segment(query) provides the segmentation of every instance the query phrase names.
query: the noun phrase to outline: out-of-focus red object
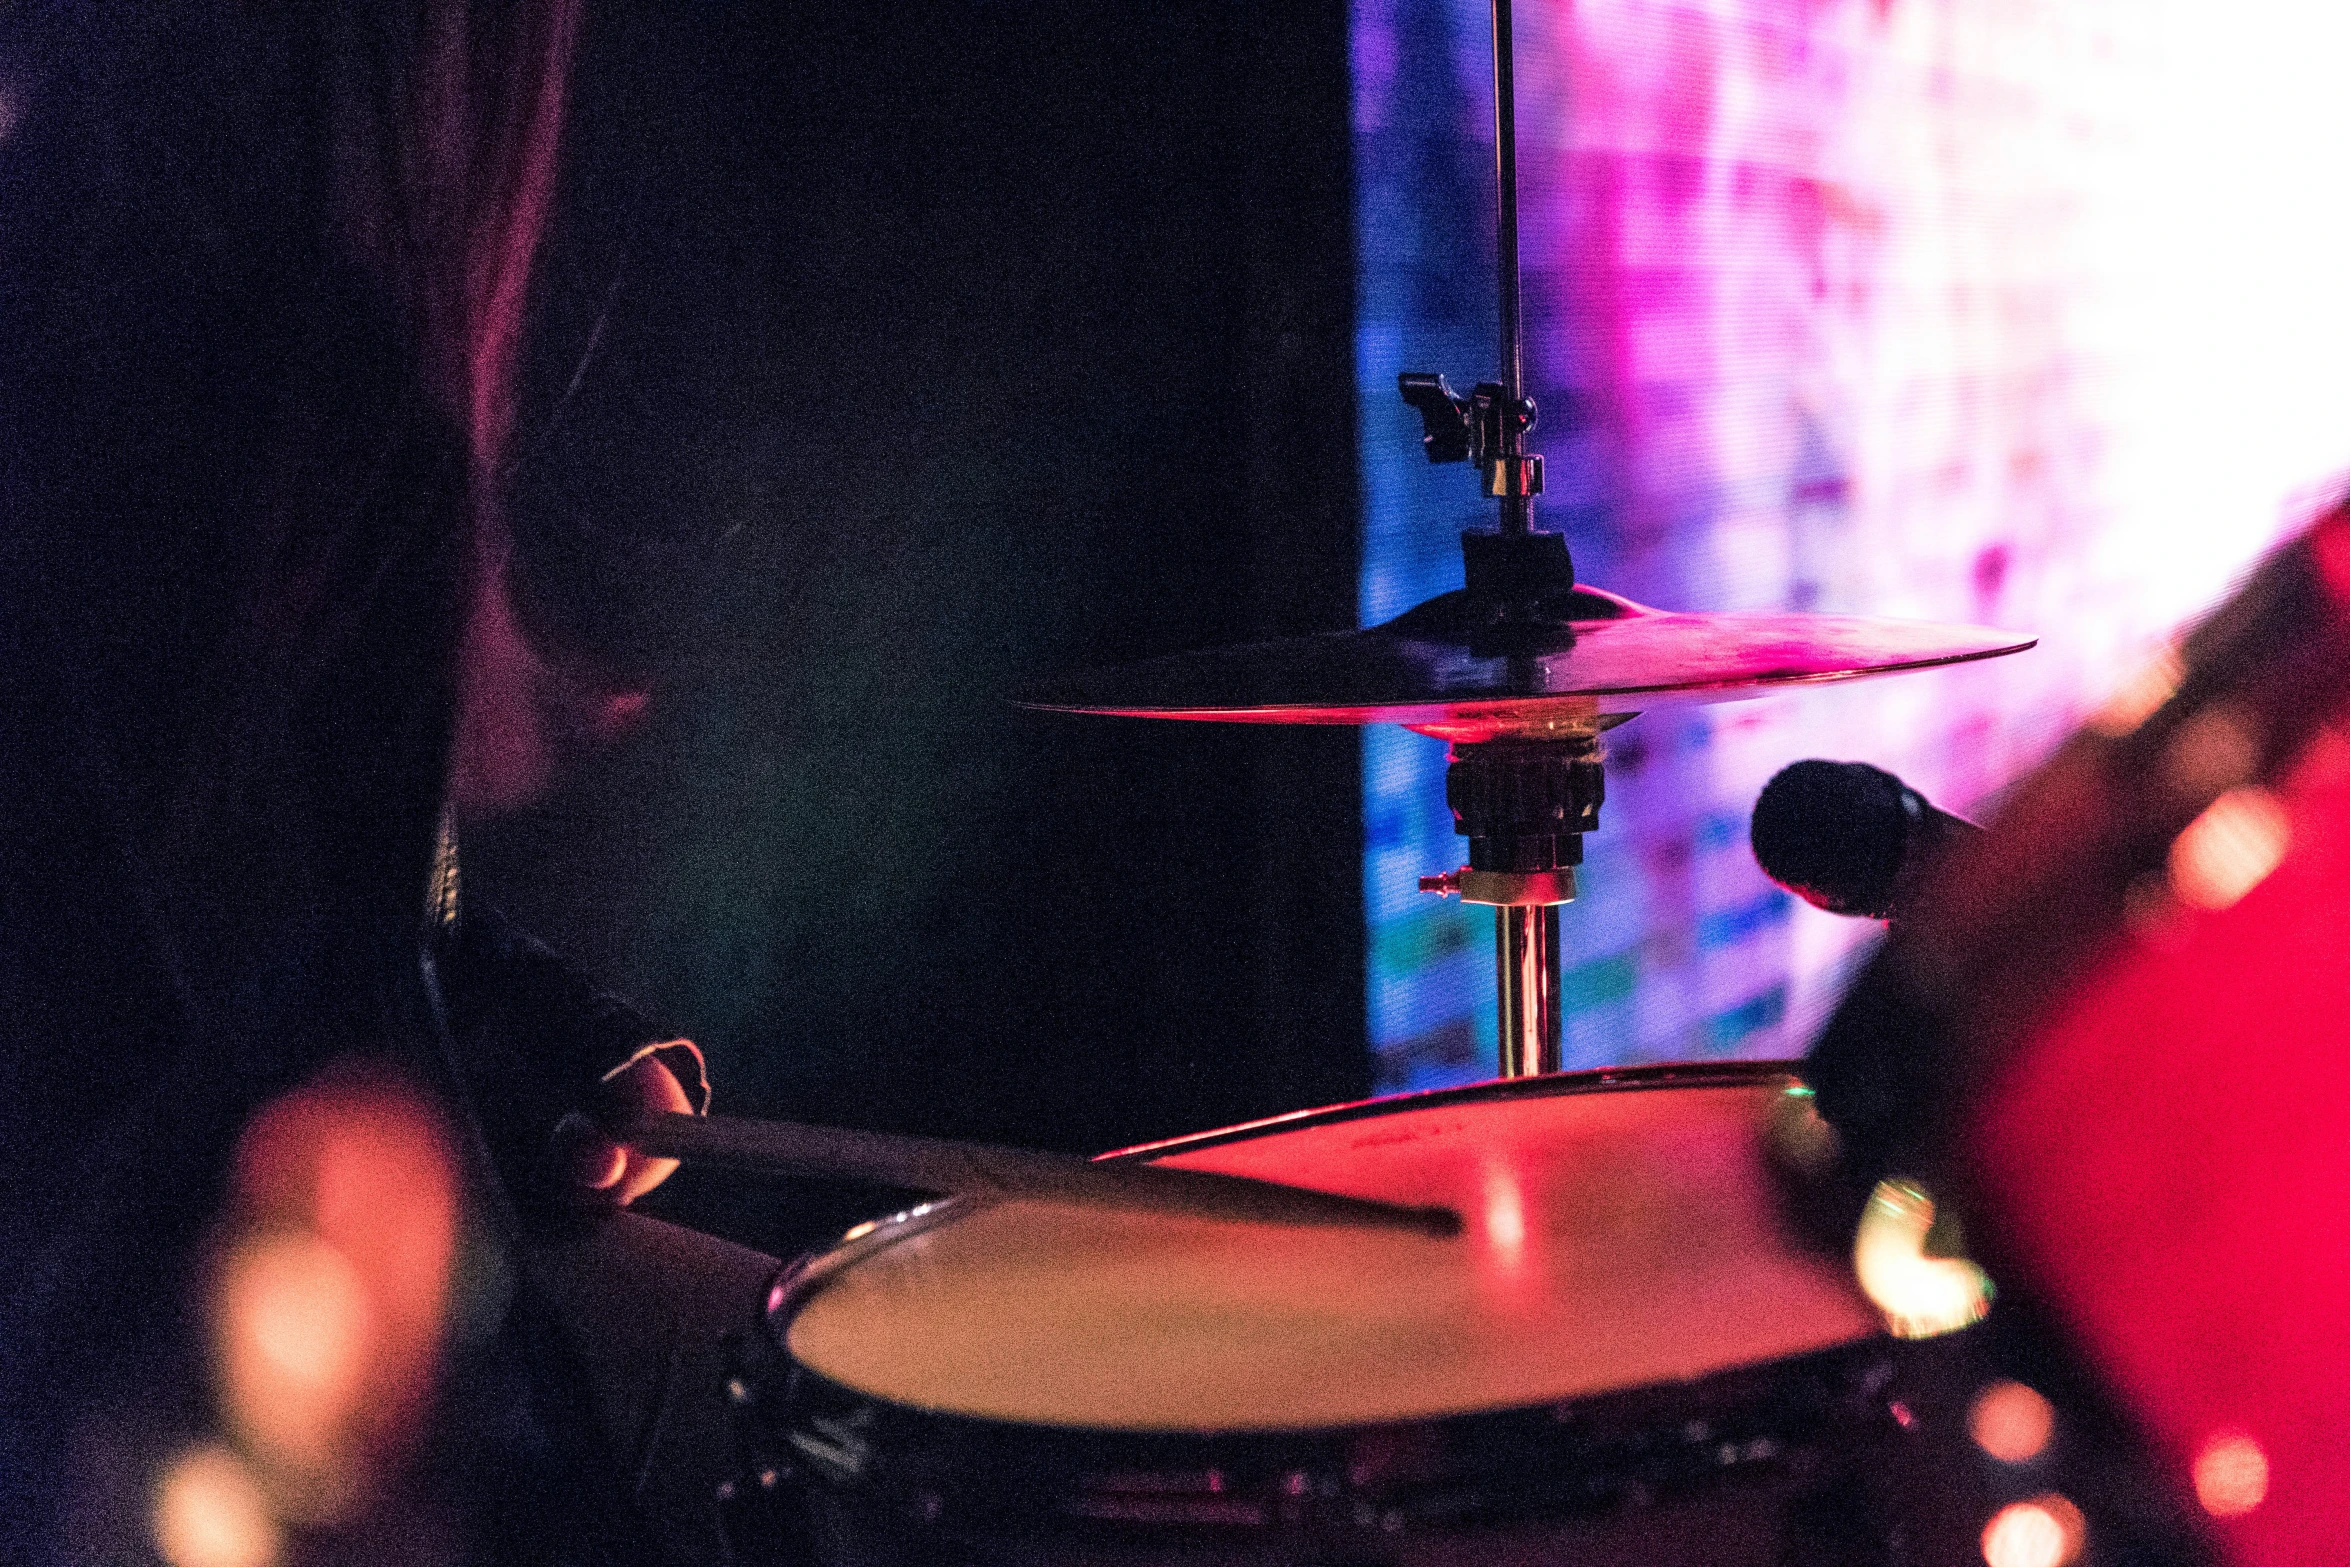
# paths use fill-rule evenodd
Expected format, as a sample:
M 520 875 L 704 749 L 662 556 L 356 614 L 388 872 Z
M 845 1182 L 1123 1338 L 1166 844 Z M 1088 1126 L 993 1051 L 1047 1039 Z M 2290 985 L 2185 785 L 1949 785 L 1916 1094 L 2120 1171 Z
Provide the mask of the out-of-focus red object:
M 254 1119 L 240 1140 L 233 1175 L 233 1207 L 212 1274 L 211 1311 L 216 1393 L 223 1424 L 254 1461 L 282 1514 L 305 1523 L 331 1522 L 349 1514 L 398 1469 L 422 1433 L 437 1383 L 459 1238 L 460 1204 L 454 1146 L 438 1108 L 404 1080 L 366 1070 L 341 1069 L 273 1102 Z
M 1985 834 L 1952 850 L 1851 988 L 1815 1044 L 1807 1070 L 1851 1178 L 1947 1180 L 1994 1275 L 2048 1306 L 2149 1440 L 2148 1469 L 2131 1440 L 2107 1445 L 2133 1492 L 2121 1508 L 2161 1534 L 2198 1525 L 2243 1567 L 2350 1561 L 2350 1247 L 2341 1234 L 2350 1206 L 2350 502 L 2281 547 L 2008 793 Z M 1999 1548 L 2019 1556 L 2064 1533 L 2019 1512 Z
M 2199 1505 L 2229 1556 L 2252 1567 L 2350 1562 L 2350 737 L 2329 725 L 2271 785 L 2221 797 L 2173 845 L 2169 899 L 2137 908 L 2133 928 L 1988 1085 L 1965 1146 L 2007 1255 L 2060 1310 L 2158 1445 L 2170 1479 Z

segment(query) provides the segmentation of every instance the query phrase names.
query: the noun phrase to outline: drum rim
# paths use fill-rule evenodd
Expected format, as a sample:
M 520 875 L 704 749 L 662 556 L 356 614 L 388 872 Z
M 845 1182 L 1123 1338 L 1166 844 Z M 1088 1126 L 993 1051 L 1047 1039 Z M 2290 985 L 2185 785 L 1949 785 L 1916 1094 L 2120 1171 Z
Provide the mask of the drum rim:
M 1377 1097 L 1292 1112 L 1110 1151 L 1097 1157 L 1103 1161 L 1147 1160 L 1286 1132 L 1339 1124 L 1405 1109 L 1438 1109 L 1520 1098 L 1534 1099 L 1662 1088 L 1768 1087 L 1804 1089 L 1800 1060 L 1772 1059 L 1711 1062 L 1646 1064 L 1512 1078 Z M 789 1324 L 822 1291 L 862 1260 L 955 1219 L 984 1209 L 998 1199 L 965 1195 L 942 1198 L 856 1225 L 831 1247 L 804 1255 L 785 1266 L 770 1289 L 765 1310 L 765 1325 L 775 1343 L 788 1351 Z
M 1422 1416 L 1298 1428 L 1129 1430 L 1002 1419 L 906 1404 L 838 1382 L 785 1357 L 790 1373 L 763 1434 L 781 1440 L 782 1465 L 829 1492 L 979 1486 L 993 1493 L 1007 1458 L 1049 1491 L 1122 1493 L 1177 1506 L 1203 1489 L 1165 1482 L 1200 1478 L 1213 1507 L 1261 1500 L 1274 1473 L 1329 1476 L 1330 1484 L 1280 1494 L 1416 1511 L 1432 1500 L 1441 1519 L 1466 1485 L 1492 1491 L 1491 1479 L 1518 1470 L 1529 1451 L 1563 1445 L 1613 1451 L 1605 1471 L 1582 1462 L 1576 1473 L 1614 1475 L 1633 1465 L 1628 1492 L 1636 1497 L 1652 1484 L 1674 1485 L 1745 1462 L 1783 1460 L 1806 1425 L 1860 1439 L 1909 1429 L 1896 1392 L 1906 1368 L 1928 1363 L 1934 1352 L 1878 1334 L 1788 1356 L 1593 1395 Z M 1408 1432 L 1444 1445 L 1444 1470 L 1362 1477 L 1347 1460 L 1355 1443 Z M 1174 1517 L 1078 1511 L 1033 1515 L 1039 1521 L 1239 1525 L 1280 1534 L 1298 1530 L 1298 1519 Z M 874 1470 L 869 1454 L 921 1455 L 918 1480 Z M 1490 1497 L 1477 1511 L 1490 1516 L 1543 1510 L 1536 1497 Z M 1498 1442 L 1513 1454 L 1503 1470 L 1479 1467 Z M 1655 1465 L 1700 1454 L 1682 1474 L 1658 1476 Z M 1746 1446 L 1733 1459 L 1718 1444 L 1742 1433 Z M 843 1462 L 844 1432 L 861 1451 Z
M 1737 1087 L 1763 1087 L 1775 1082 L 1801 1087 L 1800 1060 L 1769 1060 L 1648 1064 L 1488 1080 L 1471 1084 L 1408 1092 L 1298 1111 L 1115 1150 L 1097 1156 L 1103 1162 L 1157 1158 L 1299 1129 L 1339 1124 L 1390 1112 L 1398 1107 L 1439 1108 L 1507 1099 L 1558 1097 L 1619 1089 Z

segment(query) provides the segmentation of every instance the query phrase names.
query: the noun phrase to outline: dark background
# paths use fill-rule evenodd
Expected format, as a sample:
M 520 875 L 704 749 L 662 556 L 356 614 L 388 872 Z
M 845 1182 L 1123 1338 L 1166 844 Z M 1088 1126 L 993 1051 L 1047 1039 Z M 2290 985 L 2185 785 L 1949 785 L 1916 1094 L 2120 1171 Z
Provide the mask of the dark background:
M 1037 716 L 1008 704 L 1024 678 L 1180 649 L 1353 624 L 1356 553 L 1348 75 L 1341 2 L 668 6 L 592 4 L 562 212 L 545 260 L 514 499 L 524 590 L 539 612 L 610 661 L 659 671 L 655 716 L 633 741 L 581 761 L 541 807 L 467 838 L 469 893 L 489 897 L 705 1046 L 722 1109 L 1089 1151 L 1364 1093 L 1357 735 L 1347 730 L 1270 730 Z M 689 1169 L 655 1197 L 653 1209 L 781 1251 L 880 1207 L 878 1195 Z

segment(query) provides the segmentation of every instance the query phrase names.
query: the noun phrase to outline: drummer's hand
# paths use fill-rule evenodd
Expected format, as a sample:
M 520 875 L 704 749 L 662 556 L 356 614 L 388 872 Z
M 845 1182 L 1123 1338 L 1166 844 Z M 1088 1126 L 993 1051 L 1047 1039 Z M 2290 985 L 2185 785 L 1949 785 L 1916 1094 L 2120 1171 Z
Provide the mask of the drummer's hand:
M 689 1112 L 694 1108 L 684 1088 L 661 1059 L 645 1054 L 599 1085 L 594 1101 L 595 1115 L 575 1114 L 565 1117 L 554 1133 L 554 1169 L 565 1194 L 587 1206 L 624 1206 L 661 1184 L 677 1167 L 677 1160 L 650 1157 L 617 1142 L 605 1129 L 652 1111 Z

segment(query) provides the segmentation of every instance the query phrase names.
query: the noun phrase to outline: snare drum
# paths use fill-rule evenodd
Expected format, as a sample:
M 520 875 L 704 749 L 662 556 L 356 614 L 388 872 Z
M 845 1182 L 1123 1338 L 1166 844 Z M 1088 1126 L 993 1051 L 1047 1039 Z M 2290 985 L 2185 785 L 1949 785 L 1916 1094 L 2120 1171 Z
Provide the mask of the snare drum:
M 1508 1081 L 1291 1115 L 1119 1154 L 1461 1212 L 1465 1231 L 1451 1240 L 1381 1229 L 1287 1227 L 1021 1201 L 935 1204 L 856 1231 L 842 1246 L 787 1271 L 770 1300 L 769 1326 L 784 1369 L 745 1388 L 762 1478 L 804 1507 L 822 1560 L 859 1567 L 906 1563 L 1532 1563 L 1881 1564 L 1899 1559 L 1899 1477 L 1912 1418 L 1898 1401 L 1896 1349 L 1844 1265 L 1794 1245 L 1778 1213 L 1765 1153 L 1775 1125 L 1809 1106 L 1783 1066 L 1639 1069 Z

